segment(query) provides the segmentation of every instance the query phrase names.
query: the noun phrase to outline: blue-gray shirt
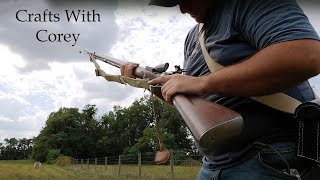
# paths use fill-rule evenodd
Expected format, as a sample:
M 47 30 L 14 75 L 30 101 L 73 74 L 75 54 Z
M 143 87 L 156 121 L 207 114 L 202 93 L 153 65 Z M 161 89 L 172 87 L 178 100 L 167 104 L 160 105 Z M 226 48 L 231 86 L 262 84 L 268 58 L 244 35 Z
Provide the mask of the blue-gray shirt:
M 295 0 L 223 0 L 215 5 L 211 10 L 205 25 L 206 33 L 206 46 L 211 56 L 224 66 L 236 63 L 252 56 L 260 50 L 272 44 L 293 40 L 304 39 L 320 39 L 306 16 Z M 204 149 L 198 145 L 199 150 L 206 156 L 204 163 L 214 167 L 220 167 L 227 166 L 242 161 L 250 155 L 252 141 L 259 141 L 270 143 L 280 141 L 293 141 L 294 125 L 290 115 L 282 113 L 255 102 L 249 98 L 227 97 L 216 94 L 212 94 L 205 97 L 210 100 L 240 112 L 245 120 L 245 125 L 244 130 L 240 138 L 228 143 L 227 148 L 223 150 L 217 149 Z M 211 73 L 203 57 L 198 39 L 198 24 L 189 33 L 185 42 L 185 59 L 184 66 L 187 70 L 186 75 L 201 76 Z M 314 99 L 312 90 L 308 82 L 304 82 L 296 87 L 290 89 L 284 93 L 301 101 L 308 101 Z

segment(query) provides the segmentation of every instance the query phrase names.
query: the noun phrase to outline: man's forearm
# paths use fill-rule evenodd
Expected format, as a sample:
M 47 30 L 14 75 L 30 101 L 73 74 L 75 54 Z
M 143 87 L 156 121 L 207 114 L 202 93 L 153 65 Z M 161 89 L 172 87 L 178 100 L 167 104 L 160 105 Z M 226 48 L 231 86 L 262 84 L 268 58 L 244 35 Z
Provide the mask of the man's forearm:
M 319 54 L 320 50 L 320 42 L 313 40 L 296 40 L 272 45 L 262 50 L 247 60 L 242 62 L 225 68 L 208 76 L 200 77 L 203 83 L 203 93 L 215 93 L 234 96 L 257 96 L 269 94 L 282 91 L 294 86 L 320 73 L 320 58 Z

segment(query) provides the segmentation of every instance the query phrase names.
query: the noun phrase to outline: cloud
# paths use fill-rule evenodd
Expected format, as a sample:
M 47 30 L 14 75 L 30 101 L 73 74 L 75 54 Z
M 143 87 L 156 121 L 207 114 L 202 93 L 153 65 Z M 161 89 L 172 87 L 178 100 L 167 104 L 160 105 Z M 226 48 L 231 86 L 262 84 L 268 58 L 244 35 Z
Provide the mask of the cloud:
M 9 93 L 5 93 L 1 91 L 0 92 L 0 99 L 1 115 L 0 122 L 3 121 L 11 121 L 15 119 L 18 119 L 21 114 L 26 114 L 25 109 L 24 107 L 29 104 L 26 99 L 23 98 Z
M 47 114 L 46 112 L 42 112 L 40 111 L 35 114 L 31 113 L 29 114 L 31 115 L 23 116 L 19 117 L 18 119 L 14 121 L 11 119 L 7 121 L 2 121 L 1 119 L 4 117 L 0 116 L 0 119 L 1 127 L 0 132 L 0 142 L 5 138 L 9 138 L 13 137 L 18 138 L 30 138 L 39 134 L 41 128 L 44 124 L 43 118 L 46 118 Z
M 117 0 L 105 1 L 73 1 L 69 3 L 65 1 L 58 1 L 48 0 L 44 1 L 32 0 L 28 1 L 18 0 L 13 1 L 0 1 L 0 20 L 1 24 L 0 33 L 0 44 L 4 44 L 9 47 L 12 51 L 22 56 L 26 62 L 25 66 L 19 68 L 20 72 L 25 73 L 30 72 L 35 70 L 48 69 L 49 67 L 48 63 L 53 61 L 60 62 L 71 62 L 82 61 L 81 56 L 78 52 L 83 49 L 92 49 L 103 52 L 109 51 L 112 46 L 116 41 L 118 28 L 115 22 L 115 17 L 113 13 L 117 6 Z M 100 15 L 100 22 L 71 22 L 67 22 L 66 14 L 65 10 L 85 10 L 85 12 L 95 10 L 96 13 Z M 36 35 L 39 30 L 47 30 L 40 33 L 40 38 L 46 39 L 49 34 L 53 37 L 58 34 L 80 34 L 76 45 L 72 47 L 73 41 L 69 42 L 61 41 L 63 42 L 42 42 L 38 41 Z M 19 10 L 26 10 L 18 13 L 18 18 L 22 20 L 29 20 L 33 22 L 20 22 L 16 19 L 16 15 Z M 54 22 L 54 14 L 58 14 L 60 19 L 58 22 Z M 50 21 L 49 15 L 43 17 L 43 14 L 50 12 L 53 14 Z M 45 22 L 35 22 L 40 19 Z M 94 19 L 90 16 L 91 21 Z M 95 20 L 98 21 L 97 15 Z
M 112 47 L 111 54 L 116 57 L 140 63 L 143 65 L 154 66 L 162 63 L 169 62 L 170 64 L 171 70 L 173 70 L 174 65 L 182 65 L 183 59 L 184 40 L 188 32 L 195 24 L 194 20 L 187 15 L 182 15 L 177 7 L 171 8 L 165 8 L 150 6 L 139 6 L 140 9 L 135 11 L 129 11 L 126 9 L 119 8 L 115 13 L 117 18 L 116 21 L 119 27 L 119 41 Z M 139 9 L 133 6 L 132 9 Z M 121 8 L 121 3 L 119 5 Z

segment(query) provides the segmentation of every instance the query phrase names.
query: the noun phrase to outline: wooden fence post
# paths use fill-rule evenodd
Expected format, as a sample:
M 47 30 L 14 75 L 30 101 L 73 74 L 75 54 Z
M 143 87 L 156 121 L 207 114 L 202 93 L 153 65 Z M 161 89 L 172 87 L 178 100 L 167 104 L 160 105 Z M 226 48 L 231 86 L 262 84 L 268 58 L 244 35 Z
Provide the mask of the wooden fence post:
M 121 155 L 119 155 L 118 166 L 118 176 L 120 176 L 121 172 Z
M 74 170 L 74 158 L 71 158 L 71 166 Z
M 89 157 L 87 160 L 87 167 L 89 170 Z
M 79 162 L 77 158 L 76 160 L 76 166 L 75 166 L 77 170 Z
M 97 158 L 95 158 L 95 169 L 96 171 L 97 163 Z
M 107 169 L 107 157 L 105 157 L 105 172 Z
M 141 177 L 141 154 L 139 151 L 138 156 L 138 161 L 139 173 L 139 177 Z
M 81 159 L 81 168 L 82 170 L 83 160 L 83 159 Z
M 173 154 L 174 156 L 173 151 L 171 148 L 170 153 L 171 151 L 170 160 L 171 174 L 171 179 L 174 179 L 174 159 Z

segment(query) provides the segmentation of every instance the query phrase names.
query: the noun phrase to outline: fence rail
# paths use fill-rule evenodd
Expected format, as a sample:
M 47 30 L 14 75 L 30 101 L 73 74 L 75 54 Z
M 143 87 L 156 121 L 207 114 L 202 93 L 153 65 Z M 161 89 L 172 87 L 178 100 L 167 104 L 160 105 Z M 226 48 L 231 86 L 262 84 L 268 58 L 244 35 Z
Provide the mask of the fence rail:
M 136 155 L 128 155 L 126 156 L 122 155 L 116 156 L 95 158 L 79 159 L 72 159 L 72 165 L 71 167 L 75 170 L 84 171 L 88 170 L 103 174 L 107 174 L 119 177 L 130 179 L 191 179 L 195 179 L 201 166 L 202 155 L 196 154 L 192 154 L 181 151 L 175 151 L 171 150 L 171 155 L 169 161 L 163 164 L 159 165 L 155 165 L 154 160 L 155 153 L 147 153 L 143 154 L 139 153 Z

